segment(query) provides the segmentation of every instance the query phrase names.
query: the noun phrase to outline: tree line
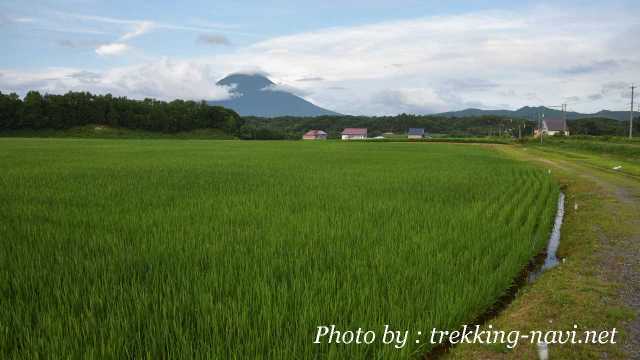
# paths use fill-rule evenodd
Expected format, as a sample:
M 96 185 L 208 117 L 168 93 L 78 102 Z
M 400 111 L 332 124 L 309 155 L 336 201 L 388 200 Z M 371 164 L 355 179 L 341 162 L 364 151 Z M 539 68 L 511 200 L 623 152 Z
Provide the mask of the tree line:
M 581 135 L 604 136 L 627 136 L 629 129 L 629 121 L 621 121 L 605 118 L 585 118 L 568 121 L 567 124 L 571 135 Z M 640 134 L 640 117 L 635 117 L 633 125 L 634 133 Z
M 368 135 L 371 137 L 390 132 L 396 134 L 405 134 L 409 128 L 424 128 L 426 132 L 434 134 L 445 134 L 458 137 L 477 136 L 507 136 L 518 135 L 518 127 L 522 136 L 532 135 L 535 122 L 522 119 L 513 119 L 491 115 L 458 118 L 433 115 L 419 115 L 401 114 L 394 116 L 333 116 L 305 117 L 281 117 L 271 118 L 245 117 L 245 126 L 240 131 L 241 136 L 262 135 L 272 138 L 299 138 L 302 134 L 310 129 L 320 129 L 326 131 L 331 138 L 337 138 L 345 127 L 363 127 L 368 129 Z
M 370 137 L 389 132 L 402 134 L 412 127 L 424 128 L 429 133 L 460 137 L 471 136 L 530 136 L 538 123 L 525 119 L 514 119 L 492 115 L 459 118 L 433 115 L 359 116 L 279 117 L 275 118 L 241 117 L 232 110 L 217 106 L 211 106 L 204 102 L 177 100 L 166 102 L 152 99 L 134 100 L 123 97 L 115 97 L 110 94 L 97 95 L 86 92 L 69 92 L 63 95 L 43 94 L 30 90 L 23 99 L 14 93 L 8 94 L 0 93 L 0 131 L 7 129 L 65 129 L 92 124 L 123 128 L 172 133 L 210 128 L 218 129 L 243 139 L 299 139 L 303 133 L 311 129 L 321 129 L 328 132 L 330 137 L 337 138 L 345 127 L 367 127 Z M 628 122 L 602 118 L 568 120 L 567 124 L 571 134 L 622 136 L 628 132 Z M 640 134 L 640 117 L 634 123 L 635 132 Z
M 451 117 L 435 115 L 419 115 L 402 114 L 394 116 L 335 116 L 305 117 L 278 117 L 274 118 L 244 117 L 245 124 L 238 133 L 241 138 L 282 139 L 296 139 L 310 129 L 320 129 L 326 131 L 330 138 L 338 138 L 342 130 L 347 127 L 363 127 L 368 129 L 368 135 L 372 137 L 386 133 L 403 134 L 411 127 L 424 128 L 427 133 L 436 134 L 444 134 L 454 137 L 480 137 L 487 136 L 524 137 L 533 135 L 534 129 L 538 127 L 537 121 L 493 115 L 489 115 L 462 117 Z M 599 136 L 623 136 L 628 133 L 629 122 L 605 118 L 583 118 L 567 121 L 567 127 L 571 134 L 575 134 Z M 640 134 L 640 117 L 634 120 L 634 132 Z
M 177 100 L 166 102 L 152 99 L 134 100 L 123 97 L 115 97 L 110 94 L 97 95 L 86 92 L 69 92 L 63 95 L 43 94 L 30 90 L 22 100 L 16 93 L 6 94 L 0 93 L 0 129 L 64 129 L 91 124 L 105 125 L 115 127 L 172 133 L 207 128 L 221 129 L 229 133 L 236 134 L 243 124 L 242 118 L 232 110 L 217 106 L 210 106 L 204 101 L 200 102 Z

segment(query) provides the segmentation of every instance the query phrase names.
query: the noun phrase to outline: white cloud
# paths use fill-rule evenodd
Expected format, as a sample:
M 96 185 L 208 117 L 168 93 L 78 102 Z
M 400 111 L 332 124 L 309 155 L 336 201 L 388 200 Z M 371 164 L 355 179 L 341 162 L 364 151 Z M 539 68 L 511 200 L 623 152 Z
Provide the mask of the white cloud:
M 13 88 L 23 89 L 28 84 L 44 89 L 71 89 L 110 92 L 136 97 L 211 99 L 227 96 L 226 90 L 213 86 L 217 80 L 229 73 L 261 70 L 268 73 L 281 90 L 295 84 L 296 92 L 324 107 L 344 113 L 359 114 L 393 114 L 401 112 L 437 112 L 471 107 L 495 108 L 510 104 L 511 109 L 529 105 L 556 105 L 566 99 L 575 100 L 572 110 L 596 111 L 602 108 L 625 109 L 627 100 L 620 95 L 627 90 L 621 84 L 639 80 L 640 52 L 620 51 L 620 39 L 640 28 L 640 19 L 624 9 L 601 5 L 593 8 L 584 7 L 571 11 L 558 7 L 539 7 L 517 12 L 492 11 L 388 22 L 359 26 L 333 28 L 273 38 L 242 48 L 228 48 L 226 53 L 210 57 L 179 59 L 161 58 L 133 66 L 111 68 L 96 76 L 67 77 L 84 69 L 71 69 L 61 78 L 58 70 L 35 78 L 11 76 Z M 127 40 L 156 28 L 200 31 L 201 27 L 176 26 L 157 23 L 92 17 L 93 21 L 122 24 L 130 30 L 119 38 Z M 123 53 L 129 47 L 125 42 L 100 45 L 96 52 L 103 55 Z M 8 88 L 5 76 L 0 79 L 0 89 Z M 311 79 L 319 81 L 298 81 L 302 79 Z
M 229 88 L 214 85 L 222 75 L 214 71 L 212 66 L 205 64 L 189 61 L 173 61 L 169 59 L 163 58 L 155 61 L 132 66 L 114 68 L 103 72 L 82 70 L 73 68 L 52 68 L 36 72 L 24 72 L 12 70 L 0 70 L 3 75 L 0 79 L 0 89 L 4 92 L 16 92 L 23 95 L 29 90 L 36 90 L 49 93 L 64 93 L 68 91 L 90 91 L 96 93 L 109 93 L 119 96 L 125 96 L 136 99 L 142 99 L 148 97 L 166 100 L 182 99 L 201 100 L 221 100 L 230 97 Z
M 150 31 L 155 26 L 153 22 L 149 21 L 140 21 L 142 22 L 138 22 L 133 25 L 133 30 L 124 34 L 120 39 L 120 41 L 126 41 L 144 34 Z
M 98 46 L 95 51 L 99 55 L 104 56 L 119 55 L 125 52 L 130 48 L 128 44 L 122 43 L 110 43 L 108 44 L 103 44 Z
M 227 87 L 216 87 L 215 83 L 221 75 L 213 70 L 213 66 L 206 64 L 186 60 L 180 61 L 175 61 L 165 58 L 159 60 L 139 65 L 113 69 L 104 73 L 102 82 L 105 87 L 115 89 L 119 93 L 123 93 L 137 98 L 150 97 L 165 99 L 174 99 L 178 98 L 199 100 L 203 99 L 212 100 L 224 99 L 229 96 Z
M 278 83 L 293 84 L 311 93 L 318 104 L 345 113 L 369 113 L 380 114 L 395 113 L 408 110 L 442 111 L 475 106 L 493 109 L 510 103 L 512 108 L 528 105 L 556 104 L 567 98 L 584 97 L 599 91 L 601 84 L 611 81 L 638 77 L 640 65 L 640 52 L 616 52 L 614 38 L 640 23 L 640 19 L 604 8 L 598 10 L 588 9 L 581 13 L 560 11 L 563 9 L 538 8 L 518 13 L 496 11 L 388 22 L 362 26 L 334 28 L 280 37 L 257 43 L 234 54 L 206 60 L 225 68 L 259 66 L 271 74 Z M 574 107 L 583 111 L 595 111 L 603 107 L 624 108 L 625 104 L 612 96 L 600 100 L 578 104 Z M 308 78 L 310 73 L 324 82 L 298 82 L 302 78 Z
M 95 51 L 98 55 L 105 56 L 110 56 L 121 55 L 130 50 L 130 46 L 126 42 L 134 38 L 138 37 L 147 33 L 157 26 L 153 21 L 136 21 L 122 20 L 110 18 L 98 17 L 85 17 L 86 20 L 99 21 L 108 23 L 123 24 L 132 28 L 130 30 L 122 35 L 117 42 L 99 45 Z
M 71 19 L 83 23 L 98 23 L 115 25 L 117 30 L 122 30 L 122 26 L 133 27 L 133 29 L 125 33 L 120 40 L 127 40 L 131 38 L 139 36 L 148 32 L 153 29 L 182 31 L 191 32 L 204 33 L 223 30 L 230 33 L 247 36 L 258 36 L 258 34 L 248 33 L 235 30 L 239 26 L 232 24 L 214 23 L 205 21 L 197 20 L 189 24 L 174 24 L 148 20 L 134 20 L 100 16 L 72 13 L 65 13 L 57 12 L 56 14 L 64 19 Z
M 261 90 L 264 91 L 287 92 L 303 97 L 308 96 L 309 96 L 313 93 L 309 90 L 305 90 L 300 88 L 285 84 L 274 84 L 265 88 Z
M 230 45 L 230 42 L 228 38 L 222 35 L 216 34 L 202 34 L 198 36 L 197 40 L 198 42 L 203 44 L 215 46 L 216 45 Z
M 35 20 L 34 18 L 26 17 L 17 17 L 19 18 L 15 18 L 14 21 L 20 23 L 31 23 L 35 22 Z

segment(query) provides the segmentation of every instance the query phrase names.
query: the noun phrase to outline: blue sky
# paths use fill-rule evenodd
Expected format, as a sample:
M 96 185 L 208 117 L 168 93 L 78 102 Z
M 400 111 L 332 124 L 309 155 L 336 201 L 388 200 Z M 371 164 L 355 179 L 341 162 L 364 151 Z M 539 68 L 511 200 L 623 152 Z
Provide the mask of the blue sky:
M 271 1 L 265 6 L 263 1 L 235 1 L 145 2 L 117 1 L 102 2 L 84 1 L 7 1 L 1 8 L 8 21 L 3 28 L 3 44 L 13 50 L 3 56 L 2 66 L 17 66 L 23 68 L 35 68 L 45 66 L 88 66 L 94 68 L 104 68 L 131 59 L 97 57 L 91 49 L 91 44 L 112 42 L 121 34 L 126 33 L 131 24 L 107 21 L 151 21 L 155 23 L 186 27 L 191 29 L 157 29 L 145 33 L 144 38 L 132 40 L 131 44 L 143 48 L 148 56 L 196 56 L 209 55 L 231 50 L 224 47 L 201 46 L 197 41 L 199 34 L 213 34 L 224 36 L 232 47 L 244 46 L 274 37 L 340 26 L 363 25 L 385 21 L 499 8 L 513 8 L 512 2 L 488 1 L 465 2 L 415 1 L 410 0 L 390 1 L 331 1 L 303 3 L 295 1 Z M 71 43 L 77 45 L 76 51 L 69 51 Z M 44 49 L 47 57 L 41 56 Z
M 629 101 L 626 88 L 633 82 L 640 82 L 640 17 L 631 1 L 597 2 L 566 2 L 355 0 L 313 2 L 285 1 L 204 1 L 158 2 L 65 0 L 61 1 L 3 1 L 0 5 L 0 47 L 0 91 L 24 93 L 30 89 L 53 93 L 81 90 L 140 98 L 151 97 L 162 98 L 219 99 L 229 96 L 228 89 L 215 86 L 216 80 L 231 72 L 264 72 L 282 87 L 325 107 L 348 114 L 428 113 L 472 107 L 513 109 L 525 105 L 556 105 L 565 101 L 572 110 L 626 109 Z

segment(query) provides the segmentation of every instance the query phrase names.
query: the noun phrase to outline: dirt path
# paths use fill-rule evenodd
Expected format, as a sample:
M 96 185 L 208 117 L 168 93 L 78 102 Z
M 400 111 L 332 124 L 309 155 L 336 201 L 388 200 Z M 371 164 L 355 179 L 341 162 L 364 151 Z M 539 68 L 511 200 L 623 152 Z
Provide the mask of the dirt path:
M 522 331 L 571 329 L 574 325 L 583 330 L 610 330 L 615 327 L 622 335 L 615 344 L 548 345 L 549 359 L 640 359 L 640 177 L 618 172 L 604 166 L 596 154 L 579 158 L 557 151 L 551 152 L 517 146 L 485 145 L 514 159 L 531 163 L 549 170 L 554 177 L 566 190 L 565 217 L 558 256 L 564 260 L 560 265 L 544 273 L 536 282 L 521 289 L 512 303 L 489 323 L 495 329 L 513 329 Z M 443 359 L 539 359 L 539 351 L 535 344 L 523 343 L 513 349 L 493 345 L 459 344 L 444 355 Z
M 539 161 L 552 168 L 559 169 L 573 174 L 589 181 L 606 191 L 615 201 L 603 204 L 608 212 L 612 217 L 621 216 L 625 217 L 619 220 L 630 226 L 623 236 L 612 239 L 605 231 L 599 230 L 600 248 L 597 254 L 602 266 L 601 275 L 604 279 L 621 284 L 619 290 L 620 300 L 635 312 L 637 318 L 627 324 L 627 335 L 624 346 L 625 354 L 631 359 L 640 359 L 640 182 L 624 175 L 598 169 L 569 160 L 557 158 L 553 159 L 538 157 L 528 156 L 530 160 Z M 621 214 L 633 214 L 628 217 Z

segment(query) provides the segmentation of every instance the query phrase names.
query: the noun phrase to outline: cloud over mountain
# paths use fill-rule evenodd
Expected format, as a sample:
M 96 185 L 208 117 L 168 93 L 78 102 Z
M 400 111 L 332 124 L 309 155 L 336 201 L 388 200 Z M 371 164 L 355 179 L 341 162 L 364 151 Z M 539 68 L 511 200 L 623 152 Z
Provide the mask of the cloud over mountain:
M 41 84 L 42 90 L 71 89 L 98 91 L 131 91 L 130 96 L 147 96 L 215 99 L 229 95 L 214 81 L 236 71 L 265 71 L 281 86 L 295 85 L 295 93 L 320 106 L 351 114 L 393 114 L 405 111 L 438 112 L 476 106 L 487 108 L 507 107 L 513 109 L 528 105 L 555 105 L 570 98 L 573 109 L 589 113 L 604 108 L 622 109 L 628 106 L 624 86 L 611 90 L 603 88 L 612 83 L 627 83 L 636 76 L 640 67 L 640 52 L 630 50 L 623 40 L 640 28 L 640 19 L 622 6 L 591 4 L 568 10 L 562 5 L 534 5 L 524 11 L 481 11 L 322 29 L 271 38 L 245 46 L 213 46 L 215 54 L 189 57 L 142 56 L 142 61 L 133 57 L 136 52 L 127 50 L 128 43 L 117 40 L 138 36 L 137 41 L 148 36 L 135 35 L 188 27 L 147 20 L 117 23 L 122 29 L 118 36 L 98 48 L 102 55 L 117 54 L 133 63 L 126 66 L 118 65 L 104 69 L 71 68 L 60 77 L 61 69 L 42 69 L 38 71 L 22 71 L 18 69 L 0 69 L 6 76 L 0 79 L 1 90 L 25 91 L 27 85 Z M 228 37 L 200 31 L 199 42 L 215 45 L 224 45 Z M 101 80 L 88 83 L 66 76 L 83 70 L 98 73 Z
M 219 81 L 216 85 L 229 87 L 232 96 L 229 100 L 211 101 L 210 104 L 223 106 L 234 110 L 241 115 L 246 116 L 276 117 L 277 116 L 307 116 L 336 115 L 336 113 L 317 106 L 301 97 L 295 95 L 296 88 L 285 85 L 276 84 L 263 75 L 254 73 L 246 74 L 237 73 L 227 76 Z

